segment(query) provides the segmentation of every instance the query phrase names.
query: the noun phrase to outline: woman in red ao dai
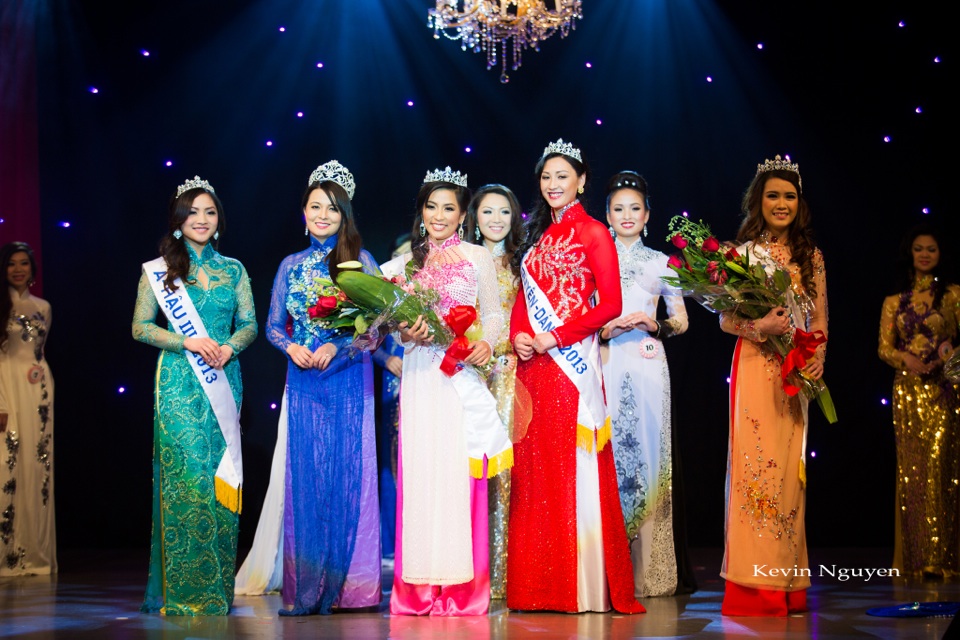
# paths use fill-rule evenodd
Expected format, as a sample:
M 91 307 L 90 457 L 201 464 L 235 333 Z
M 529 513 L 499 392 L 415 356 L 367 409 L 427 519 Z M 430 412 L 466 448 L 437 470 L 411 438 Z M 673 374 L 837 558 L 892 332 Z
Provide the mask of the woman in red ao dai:
M 620 507 L 608 417 L 603 396 L 596 331 L 622 312 L 616 250 L 604 226 L 589 216 L 578 200 L 589 175 L 578 149 L 560 140 L 547 146 L 536 168 L 541 198 L 527 225 L 527 237 L 514 258 L 521 265 L 523 289 L 511 313 L 511 338 L 519 359 L 517 381 L 530 392 L 532 415 L 525 437 L 516 443 L 509 526 L 507 603 L 512 609 L 578 612 L 616 610 L 635 614 L 645 610 L 634 598 L 630 556 Z

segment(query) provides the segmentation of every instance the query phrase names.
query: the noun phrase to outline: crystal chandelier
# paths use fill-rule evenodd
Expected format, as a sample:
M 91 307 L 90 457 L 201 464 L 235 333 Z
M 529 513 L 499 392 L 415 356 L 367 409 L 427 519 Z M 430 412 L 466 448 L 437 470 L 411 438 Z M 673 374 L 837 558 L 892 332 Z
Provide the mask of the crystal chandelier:
M 441 33 L 449 39 L 461 41 L 461 50 L 486 53 L 488 70 L 496 65 L 499 46 L 501 58 L 501 83 L 510 81 L 506 72 L 507 44 L 512 43 L 512 69 L 516 70 L 522 65 L 522 51 L 530 47 L 539 52 L 539 44 L 559 31 L 561 37 L 566 37 L 571 29 L 575 29 L 575 20 L 582 19 L 581 0 L 436 0 L 436 8 L 428 11 L 428 27 L 434 28 L 434 38 L 439 39 Z

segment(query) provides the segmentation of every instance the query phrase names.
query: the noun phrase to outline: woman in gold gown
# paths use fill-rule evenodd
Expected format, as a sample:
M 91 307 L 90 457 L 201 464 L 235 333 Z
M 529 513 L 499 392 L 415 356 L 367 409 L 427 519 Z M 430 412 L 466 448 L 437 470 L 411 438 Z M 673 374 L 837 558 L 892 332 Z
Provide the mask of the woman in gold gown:
M 513 255 L 522 237 L 523 231 L 520 205 L 514 193 L 503 185 L 489 183 L 476 191 L 468 207 L 466 223 L 469 241 L 485 246 L 494 255 L 500 300 L 505 318 L 509 318 L 518 290 L 519 274 L 511 265 Z M 503 600 L 506 596 L 507 566 L 507 533 L 509 513 L 510 471 L 507 470 L 490 479 L 488 488 L 491 598 Z M 509 323 L 505 323 L 494 349 L 494 361 L 487 379 L 488 386 L 496 399 L 500 416 L 507 428 L 510 437 L 514 438 L 514 407 L 516 372 L 516 359 L 510 339 Z
M 960 288 L 948 280 L 942 253 L 944 247 L 935 231 L 925 224 L 910 230 L 901 246 L 901 281 L 896 293 L 884 299 L 879 334 L 879 356 L 896 370 L 893 389 L 893 418 L 897 451 L 896 518 L 897 522 L 894 566 L 910 577 L 948 577 L 957 573 L 960 544 L 960 412 L 959 387 L 943 376 L 943 363 L 949 356 L 956 341 L 960 311 Z

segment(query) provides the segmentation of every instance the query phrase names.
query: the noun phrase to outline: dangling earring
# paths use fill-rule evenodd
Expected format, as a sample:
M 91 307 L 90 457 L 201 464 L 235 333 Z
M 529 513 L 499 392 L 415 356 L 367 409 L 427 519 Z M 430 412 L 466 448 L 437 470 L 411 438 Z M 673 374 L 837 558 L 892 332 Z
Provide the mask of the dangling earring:
M 646 237 L 648 236 L 648 231 L 646 226 L 644 226 L 643 231 L 643 236 Z
M 181 230 L 180 229 L 176 229 L 172 234 L 174 238 L 178 240 L 182 238 L 183 234 Z
M 306 223 L 305 225 L 305 236 L 308 236 L 309 234 L 309 227 Z
M 581 195 L 584 193 L 584 189 L 581 185 L 581 187 L 578 187 L 577 192 L 577 193 Z
M 478 225 L 476 228 L 475 226 L 475 239 L 478 241 L 482 240 L 481 239 L 481 233 Z
M 426 229 L 424 224 L 422 220 L 419 226 L 420 237 L 424 237 L 426 233 Z
M 458 229 L 458 236 L 460 240 L 462 240 L 464 236 L 464 232 L 463 223 L 461 222 Z
M 213 238 L 215 241 L 219 239 L 219 231 L 216 231 L 213 236 Z
M 616 239 L 616 233 L 613 227 L 611 225 L 608 229 L 610 234 L 613 239 Z

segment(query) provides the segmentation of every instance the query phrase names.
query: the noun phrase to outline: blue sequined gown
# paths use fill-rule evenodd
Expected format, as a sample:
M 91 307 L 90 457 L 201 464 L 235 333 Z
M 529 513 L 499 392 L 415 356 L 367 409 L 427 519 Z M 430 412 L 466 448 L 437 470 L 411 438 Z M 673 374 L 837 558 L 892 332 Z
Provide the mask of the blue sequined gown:
M 337 242 L 336 234 L 322 243 L 311 236 L 311 247 L 283 259 L 275 279 L 267 328 L 267 339 L 284 354 L 293 342 L 314 350 L 331 341 L 338 351 L 326 370 L 301 369 L 288 358 L 286 389 L 288 412 L 288 441 L 283 513 L 283 603 L 293 609 L 280 613 L 295 615 L 331 613 L 332 607 L 351 608 L 377 605 L 380 600 L 380 552 L 372 366 L 368 352 L 350 353 L 351 333 L 322 328 L 308 316 L 308 308 L 317 302 L 308 291 L 315 277 L 330 278 L 326 258 Z M 362 250 L 359 258 L 368 273 L 379 272 L 371 254 Z

